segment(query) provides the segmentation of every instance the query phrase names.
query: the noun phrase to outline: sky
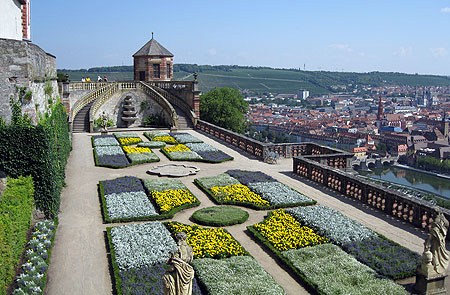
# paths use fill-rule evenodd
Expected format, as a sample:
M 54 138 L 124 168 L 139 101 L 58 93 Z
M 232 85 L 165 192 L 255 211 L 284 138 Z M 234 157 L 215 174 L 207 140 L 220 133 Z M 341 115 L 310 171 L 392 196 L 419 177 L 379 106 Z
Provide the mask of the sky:
M 450 0 L 385 0 L 367 1 L 355 0 L 325 1 L 281 0 L 275 1 L 233 0 L 221 1 L 207 0 L 159 1 L 139 0 L 76 0 L 31 0 L 31 41 L 57 57 L 57 68 L 77 69 L 101 66 L 133 65 L 132 55 L 151 39 L 152 31 L 156 40 L 174 54 L 174 63 L 219 64 L 235 65 L 266 66 L 278 68 L 304 68 L 308 70 L 348 71 L 359 72 L 381 71 L 445 75 L 450 75 Z

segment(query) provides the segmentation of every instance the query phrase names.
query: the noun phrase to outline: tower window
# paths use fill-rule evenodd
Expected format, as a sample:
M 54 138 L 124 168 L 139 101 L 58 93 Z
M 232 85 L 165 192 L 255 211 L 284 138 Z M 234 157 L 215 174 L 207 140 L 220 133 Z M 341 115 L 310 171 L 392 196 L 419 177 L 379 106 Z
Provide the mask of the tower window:
M 169 63 L 167 63 L 167 68 L 166 66 L 167 72 L 167 78 L 171 78 L 171 64 Z
M 153 78 L 160 78 L 160 64 L 153 64 Z

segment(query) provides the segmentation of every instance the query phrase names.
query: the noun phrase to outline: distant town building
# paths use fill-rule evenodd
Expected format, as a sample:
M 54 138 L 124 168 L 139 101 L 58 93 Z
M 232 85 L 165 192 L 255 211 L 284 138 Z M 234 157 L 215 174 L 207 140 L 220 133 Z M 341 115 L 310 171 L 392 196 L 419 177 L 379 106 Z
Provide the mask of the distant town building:
M 137 81 L 171 81 L 173 77 L 173 59 L 174 55 L 153 38 L 153 32 L 152 35 L 152 39 L 148 42 L 133 55 L 134 61 L 134 79 Z
M 297 95 L 297 99 L 304 100 L 309 97 L 310 94 L 308 90 L 300 89 L 299 91 L 298 89 Z
M 30 39 L 30 0 L 2 0 L 0 3 L 0 9 L 2 16 L 0 19 L 0 38 L 17 40 Z

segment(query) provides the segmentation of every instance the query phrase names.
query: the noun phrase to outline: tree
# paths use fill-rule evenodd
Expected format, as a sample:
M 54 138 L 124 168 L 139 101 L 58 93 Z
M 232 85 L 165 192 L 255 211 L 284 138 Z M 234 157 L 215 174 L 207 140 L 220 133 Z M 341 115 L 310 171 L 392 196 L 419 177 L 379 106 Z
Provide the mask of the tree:
M 221 88 L 214 88 L 207 93 L 200 96 L 200 117 L 204 120 L 224 128 L 237 132 L 242 132 L 245 128 L 245 119 L 244 115 L 248 109 L 248 104 L 238 90 L 232 88 L 225 87 Z

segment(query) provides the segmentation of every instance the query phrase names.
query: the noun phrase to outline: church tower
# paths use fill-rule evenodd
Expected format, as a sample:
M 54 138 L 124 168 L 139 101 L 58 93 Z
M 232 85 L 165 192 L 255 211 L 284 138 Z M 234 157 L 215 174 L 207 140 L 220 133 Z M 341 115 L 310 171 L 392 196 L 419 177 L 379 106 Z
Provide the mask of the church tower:
M 381 122 L 383 118 L 383 107 L 382 98 L 380 95 L 379 100 L 378 109 L 377 120 L 377 124 L 378 132 L 380 132 L 381 126 Z
M 153 32 L 152 35 L 152 39 L 149 41 L 133 55 L 134 61 L 134 81 L 171 81 L 173 77 L 173 59 L 174 55 L 153 38 Z

